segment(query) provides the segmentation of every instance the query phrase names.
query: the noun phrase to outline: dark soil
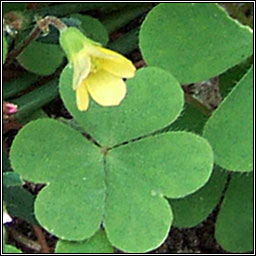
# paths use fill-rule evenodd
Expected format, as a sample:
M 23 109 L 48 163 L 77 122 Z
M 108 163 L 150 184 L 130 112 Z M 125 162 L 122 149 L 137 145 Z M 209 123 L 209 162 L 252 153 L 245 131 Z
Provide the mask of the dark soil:
M 149 252 L 149 254 L 193 254 L 197 253 L 204 254 L 228 254 L 228 252 L 224 250 L 219 246 L 214 237 L 214 228 L 217 211 L 215 210 L 206 220 L 197 226 L 193 228 L 180 229 L 178 228 L 172 227 L 167 238 L 163 244 L 157 249 L 153 251 Z M 9 242 L 13 244 L 19 248 L 26 253 L 38 253 L 36 246 L 40 244 L 26 242 L 26 246 L 22 241 L 17 241 L 17 235 L 12 231 L 15 230 L 20 233 L 19 234 L 24 236 L 33 241 L 36 241 L 36 237 L 31 226 L 24 221 L 16 220 L 9 228 L 10 233 L 9 238 Z M 44 231 L 45 236 L 48 244 L 53 253 L 57 240 L 57 238 L 48 233 L 49 232 Z M 117 250 L 116 249 L 115 254 L 123 254 L 124 252 Z
M 194 228 L 181 229 L 175 228 L 171 228 L 169 235 L 167 239 L 163 245 L 150 253 L 162 253 L 166 254 L 171 253 L 180 253 L 185 254 L 183 253 L 189 254 L 188 253 L 192 254 L 196 253 L 215 254 L 219 254 L 228 253 L 219 246 L 216 241 L 214 237 L 214 232 L 215 216 L 211 214 L 208 219 Z

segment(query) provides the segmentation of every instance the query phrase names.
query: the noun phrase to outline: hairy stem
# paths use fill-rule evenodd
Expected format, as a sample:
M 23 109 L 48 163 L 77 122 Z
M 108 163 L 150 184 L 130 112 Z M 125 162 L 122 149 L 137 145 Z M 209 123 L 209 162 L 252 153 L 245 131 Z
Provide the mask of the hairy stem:
M 8 57 L 5 64 L 7 66 L 12 63 L 12 62 L 28 45 L 39 36 L 41 32 L 47 32 L 49 29 L 49 25 L 53 25 L 54 26 L 59 30 L 61 31 L 67 28 L 67 26 L 59 19 L 53 16 L 46 16 L 46 17 L 40 20 L 30 34 L 24 41 L 21 46 L 16 49 L 12 50 L 8 55 Z

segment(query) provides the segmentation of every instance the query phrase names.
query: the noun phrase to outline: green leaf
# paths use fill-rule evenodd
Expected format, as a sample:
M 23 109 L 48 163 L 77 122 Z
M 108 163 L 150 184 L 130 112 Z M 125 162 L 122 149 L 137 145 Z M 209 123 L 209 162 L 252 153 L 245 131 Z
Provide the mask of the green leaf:
M 117 12 L 114 12 L 108 16 L 102 21 L 108 32 L 110 34 L 124 27 L 132 21 L 134 20 L 146 12 L 153 7 L 153 3 L 144 3 L 141 5 L 137 5 L 139 6 L 134 5 L 130 8 L 124 8 Z
M 172 219 L 172 212 L 167 200 L 163 196 L 176 198 L 185 196 L 197 190 L 207 182 L 211 174 L 213 159 L 213 155 L 210 147 L 206 140 L 196 135 L 184 132 L 170 133 L 152 136 L 111 149 L 106 147 L 98 148 L 84 138 L 76 131 L 57 121 L 42 119 L 26 125 L 19 133 L 13 142 L 10 154 L 13 168 L 26 179 L 36 182 L 43 182 L 47 184 L 37 197 L 35 207 L 36 215 L 41 225 L 50 232 L 65 240 L 83 240 L 92 236 L 103 222 L 110 242 L 117 247 L 127 252 L 143 252 L 148 251 L 160 245 L 168 234 Z M 182 91 L 176 80 L 166 72 L 156 68 L 147 68 L 138 72 L 136 77 L 127 84 L 134 89 L 128 92 L 128 99 L 117 108 L 104 108 L 92 104 L 91 108 L 87 113 L 77 111 L 74 93 L 68 81 L 72 80 L 72 70 L 67 68 L 64 72 L 68 72 L 65 87 L 61 82 L 61 87 L 79 122 L 84 124 L 83 118 L 90 114 L 87 124 L 91 119 L 97 132 L 96 141 L 99 137 L 107 143 L 112 140 L 111 145 L 141 136 L 162 128 L 167 124 L 175 119 L 180 112 L 183 102 Z M 147 103 L 153 98 L 155 103 L 151 106 Z M 152 90 L 151 86 L 155 86 L 156 90 Z M 114 133 L 121 132 L 121 136 Z M 58 212 L 62 212 L 61 219 Z M 155 231 L 150 233 L 146 230 Z M 162 115 L 157 115 L 161 111 Z
M 36 120 L 40 118 L 48 118 L 48 114 L 47 116 L 46 112 L 43 111 L 43 109 L 37 109 L 37 110 L 30 114 L 30 115 L 23 118 L 21 119 L 23 120 L 15 120 L 19 123 L 22 123 L 24 125 L 28 123 L 33 120 Z
M 114 41 L 112 41 L 107 45 L 109 49 L 111 49 L 124 55 L 126 55 L 130 53 L 134 50 L 138 48 L 138 44 L 139 38 L 138 40 L 139 29 L 140 28 L 136 27 L 123 35 L 123 36 Z
M 40 119 L 31 122 L 23 128 L 15 138 L 10 154 L 11 162 L 14 169 L 21 174 L 24 179 L 38 183 L 46 183 L 46 187 L 40 192 L 36 199 L 35 206 L 35 213 L 40 224 L 50 232 L 65 240 L 83 240 L 92 236 L 99 227 L 102 220 L 104 205 L 105 192 L 103 162 L 103 157 L 100 153 L 100 149 L 91 143 L 84 137 L 76 131 L 60 122 L 49 119 Z
M 173 131 L 177 130 L 181 130 L 190 131 L 198 134 L 202 134 L 202 130 L 208 118 L 208 117 L 201 112 L 196 108 L 186 103 L 181 114 L 175 122 L 171 124 L 169 128 L 167 129 Z
M 24 11 L 24 10 L 26 7 L 28 3 L 18 3 L 7 2 L 3 3 L 3 13 L 6 13 L 12 11 Z
M 3 252 L 5 253 L 9 253 L 7 254 L 12 253 L 22 253 L 22 251 L 21 251 L 15 247 L 10 245 L 4 245 L 4 249 Z
M 39 77 L 33 74 L 29 73 L 26 72 L 20 76 L 9 81 L 5 82 L 5 84 L 3 88 L 3 99 L 7 99 L 17 95 L 18 94 L 25 90 L 29 87 L 36 83 L 39 79 Z
M 239 171 L 251 171 L 253 168 L 253 69 L 251 68 L 244 77 L 240 80 L 236 86 L 220 105 L 208 121 L 204 129 L 204 137 L 208 139 L 213 148 L 215 155 L 215 162 L 222 167 L 228 170 Z
M 6 172 L 4 173 L 3 174 L 3 185 L 6 187 L 21 185 L 23 185 L 23 182 L 19 174 L 14 172 Z
M 3 147 L 2 152 L 2 156 L 3 162 L 2 169 L 3 167 L 3 172 L 6 172 L 11 170 L 10 162 L 6 151 Z
M 109 242 L 104 231 L 100 230 L 94 235 L 89 239 L 82 242 L 71 242 L 63 240 L 59 240 L 56 247 L 55 253 L 114 253 L 114 249 Z
M 73 116 L 85 129 L 93 137 L 103 146 L 110 147 L 138 137 L 146 135 L 151 133 L 166 126 L 175 120 L 178 116 L 182 109 L 183 103 L 183 92 L 177 80 L 167 72 L 157 68 L 144 68 L 139 70 L 134 78 L 127 81 L 127 93 L 126 97 L 120 105 L 116 107 L 101 107 L 91 100 L 89 110 L 85 112 L 79 111 L 76 105 L 75 91 L 72 88 L 72 69 L 68 65 L 62 73 L 60 80 L 60 93 L 65 105 Z
M 128 91 L 127 96 L 123 103 L 118 107 L 103 108 L 92 102 L 89 111 L 81 112 L 77 110 L 75 94 L 71 86 L 72 82 L 72 71 L 68 66 L 63 72 L 60 82 L 62 97 L 66 105 L 85 130 L 90 132 L 97 141 L 104 142 L 103 146 L 96 146 L 77 131 L 58 121 L 43 119 L 34 121 L 23 127 L 14 139 L 10 153 L 11 162 L 14 169 L 25 179 L 35 182 L 46 183 L 46 187 L 38 194 L 35 205 L 35 213 L 41 225 L 50 232 L 64 240 L 73 240 L 83 241 L 91 237 L 103 223 L 108 238 L 112 245 L 124 251 L 131 252 L 144 252 L 154 249 L 164 241 L 168 234 L 172 221 L 172 210 L 165 197 L 180 198 L 194 192 L 200 188 L 207 182 L 211 175 L 213 163 L 213 153 L 209 144 L 205 139 L 189 132 L 174 132 L 151 135 L 157 130 L 161 129 L 175 120 L 181 111 L 183 103 L 183 94 L 179 84 L 169 73 L 158 68 L 145 68 L 137 72 L 136 77 L 127 82 Z M 144 135 L 148 135 L 139 139 L 134 139 Z
M 6 39 L 4 35 L 3 36 L 3 65 L 5 63 L 6 55 L 7 55 L 8 47 Z
M 6 203 L 8 212 L 11 216 L 20 218 L 21 219 L 25 220 L 29 223 L 33 224 L 38 225 L 38 223 L 35 218 L 34 213 L 34 206 L 35 196 L 33 195 L 22 187 L 20 186 L 13 186 L 9 187 L 3 187 L 3 198 Z
M 226 97 L 237 83 L 238 81 L 242 79 L 242 78 L 248 71 L 251 68 L 253 60 L 252 58 L 248 58 L 247 60 L 232 68 L 219 76 L 219 87 L 221 96 L 224 98 Z
M 236 65 L 253 53 L 253 34 L 250 28 L 242 25 L 228 16 L 228 14 L 219 5 L 212 3 L 164 3 L 156 6 L 147 16 L 142 25 L 140 33 L 140 46 L 144 59 L 149 66 L 158 66 L 171 72 L 180 82 L 185 84 L 189 83 L 202 81 L 215 76 Z
M 12 100 L 12 102 L 18 105 L 18 111 L 14 116 L 15 120 L 22 123 L 28 121 L 35 112 L 58 96 L 58 78 L 51 80 L 47 83 L 25 94 L 18 98 Z
M 99 20 L 89 16 L 78 14 L 74 14 L 69 17 L 74 18 L 75 18 L 81 21 L 81 23 L 80 27 L 85 35 L 89 38 L 103 45 L 107 45 L 107 44 L 109 40 L 108 33 L 106 29 L 103 25 Z
M 46 119 L 41 119 L 30 123 L 23 128 L 16 137 L 11 147 L 11 160 L 13 168 L 26 179 L 36 182 L 43 182 L 47 184 L 37 197 L 35 205 L 36 216 L 42 226 L 52 233 L 65 240 L 83 240 L 92 236 L 103 221 L 109 239 L 112 244 L 123 250 L 131 252 L 142 252 L 150 250 L 160 245 L 167 236 L 172 220 L 172 214 L 171 209 L 167 201 L 163 196 L 174 197 L 182 197 L 197 190 L 206 183 L 211 174 L 213 159 L 213 154 L 209 145 L 206 140 L 198 136 L 184 132 L 173 132 L 149 137 L 114 149 L 107 153 L 103 149 L 97 148 L 76 131 L 57 121 Z M 147 232 L 148 229 L 155 232 Z M 102 158 L 106 154 L 105 160 Z
M 82 133 L 86 133 L 86 132 L 82 126 L 81 128 L 81 125 L 74 119 L 68 119 L 61 117 L 60 117 L 56 120 L 58 120 L 74 129 L 75 130 L 79 131 L 77 132 L 84 134 Z
M 106 208 L 104 224 L 108 237 L 112 245 L 124 251 L 133 252 L 143 252 L 151 250 L 159 246 L 167 237 L 172 221 L 172 211 L 165 196 L 173 198 L 182 197 L 194 192 L 206 183 L 211 175 L 213 156 L 211 149 L 207 141 L 198 136 L 191 133 L 183 132 L 172 132 L 158 135 L 157 135 L 124 145 L 114 149 L 107 154 L 106 159 L 106 181 L 107 187 Z
M 215 235 L 216 239 L 221 246 L 226 250 L 233 252 L 240 253 L 246 252 L 253 251 L 254 237 L 253 233 L 254 228 L 253 217 L 254 216 L 253 211 L 254 194 L 253 189 L 253 173 L 244 174 L 234 173 L 231 180 L 219 213 L 216 224 Z
M 219 168 L 215 167 L 214 171 L 210 179 L 204 187 L 194 193 L 189 195 L 184 198 L 178 199 L 173 199 L 169 200 L 170 203 L 173 210 L 174 218 L 173 225 L 180 228 L 188 228 L 193 227 L 197 225 L 203 221 L 213 210 L 219 201 L 221 197 L 226 181 L 227 177 L 227 173 L 223 171 Z
M 58 67 L 62 64 L 63 60 L 64 54 L 60 47 L 60 46 L 53 44 L 48 44 L 35 41 L 33 41 L 27 46 L 17 58 L 21 66 L 27 70 L 33 73 L 40 75 L 46 76 L 51 74 L 55 72 Z

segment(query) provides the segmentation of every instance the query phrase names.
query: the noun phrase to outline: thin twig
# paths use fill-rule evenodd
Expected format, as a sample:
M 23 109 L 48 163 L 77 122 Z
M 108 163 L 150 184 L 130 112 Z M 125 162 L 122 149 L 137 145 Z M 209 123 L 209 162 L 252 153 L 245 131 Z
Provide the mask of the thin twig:
M 44 235 L 41 228 L 36 225 L 33 225 L 33 227 L 35 234 L 37 237 L 39 244 L 40 242 L 41 248 L 41 253 L 50 253 L 50 249 L 47 243 Z
M 41 30 L 37 25 L 32 31 L 28 37 L 19 48 L 12 50 L 8 55 L 5 65 L 6 66 L 10 65 L 13 61 L 28 45 L 40 35 L 41 31 Z
M 6 61 L 5 66 L 8 66 L 29 44 L 39 36 L 41 32 L 47 32 L 49 28 L 49 25 L 53 25 L 54 26 L 61 31 L 62 30 L 63 30 L 67 27 L 62 21 L 57 18 L 53 16 L 48 16 L 39 21 L 28 37 L 19 48 L 12 50 L 8 55 L 8 57 Z
M 138 61 L 134 64 L 137 69 L 141 68 L 146 66 L 146 64 L 144 60 L 143 59 Z

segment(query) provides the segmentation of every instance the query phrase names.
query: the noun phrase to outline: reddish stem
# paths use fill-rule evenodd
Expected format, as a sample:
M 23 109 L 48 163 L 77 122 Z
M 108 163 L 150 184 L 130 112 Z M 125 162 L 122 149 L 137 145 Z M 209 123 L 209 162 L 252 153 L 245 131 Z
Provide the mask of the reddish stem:
M 35 225 L 33 225 L 33 227 L 35 234 L 37 237 L 39 244 L 40 242 L 41 248 L 41 253 L 49 253 L 51 252 L 49 247 L 46 241 L 45 237 L 41 228 Z

